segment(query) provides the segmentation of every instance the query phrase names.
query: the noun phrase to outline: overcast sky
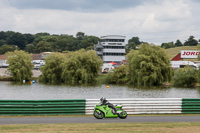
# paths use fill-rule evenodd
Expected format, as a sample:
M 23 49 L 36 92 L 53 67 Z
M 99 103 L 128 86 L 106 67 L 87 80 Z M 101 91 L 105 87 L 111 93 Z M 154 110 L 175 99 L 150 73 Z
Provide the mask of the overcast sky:
M 64 34 L 75 35 L 79 31 L 83 32 L 87 35 L 101 36 L 108 35 L 125 35 L 127 40 L 133 37 L 138 36 L 140 40 L 159 45 L 163 42 L 175 41 L 179 38 L 183 42 L 188 39 L 191 34 L 198 40 L 200 39 L 200 0 L 0 0 L 0 31 L 7 31 L 9 30 L 17 32 L 34 34 L 41 32 L 47 32 L 51 34 Z

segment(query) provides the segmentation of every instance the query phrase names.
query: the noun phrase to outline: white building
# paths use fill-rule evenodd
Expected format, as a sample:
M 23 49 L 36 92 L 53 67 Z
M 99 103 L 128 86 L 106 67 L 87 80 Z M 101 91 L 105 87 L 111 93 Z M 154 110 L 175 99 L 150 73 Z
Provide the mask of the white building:
M 104 36 L 100 37 L 100 41 L 95 45 L 95 49 L 97 53 L 97 55 L 99 55 L 102 59 L 104 63 L 114 62 L 119 64 L 123 60 L 125 60 L 125 36 L 114 35 L 110 35 L 108 36 Z

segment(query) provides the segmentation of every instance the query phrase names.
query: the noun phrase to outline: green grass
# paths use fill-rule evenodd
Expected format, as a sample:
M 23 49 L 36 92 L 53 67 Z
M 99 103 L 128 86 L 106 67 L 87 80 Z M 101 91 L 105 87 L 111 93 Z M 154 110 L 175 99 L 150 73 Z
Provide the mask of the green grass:
M 0 118 L 18 118 L 33 117 L 95 117 L 92 115 L 0 115 Z M 137 116 L 200 116 L 200 114 L 135 114 L 133 115 L 128 115 L 128 117 L 130 116 L 134 116 L 132 117 Z
M 0 77 L 0 81 L 12 81 L 12 77 Z
M 72 133 L 70 132 L 77 133 L 123 133 L 133 133 L 131 132 L 138 133 L 196 133 L 200 131 L 200 123 L 190 122 L 182 122 L 178 123 L 172 122 L 174 123 L 89 123 L 79 124 L 81 123 L 71 124 L 29 124 L 9 125 L 0 125 L 0 129 L 1 133 L 15 132 L 16 133 L 26 133 L 24 132 L 33 133 L 65 133 L 63 132 Z
M 98 83 L 99 84 L 106 84 L 107 83 L 106 79 L 107 81 L 107 74 L 99 74 L 96 79 L 96 80 Z
M 170 59 L 171 59 L 177 55 L 179 52 L 180 54 L 180 50 L 200 50 L 195 46 L 184 46 L 180 47 L 177 47 L 166 49 L 166 51 Z

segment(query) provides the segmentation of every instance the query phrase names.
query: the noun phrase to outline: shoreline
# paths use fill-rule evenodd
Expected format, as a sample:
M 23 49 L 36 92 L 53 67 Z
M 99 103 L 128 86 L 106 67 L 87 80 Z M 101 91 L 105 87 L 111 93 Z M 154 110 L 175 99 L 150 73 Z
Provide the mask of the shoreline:
M 7 68 L 0 68 L 0 81 L 3 81 L 1 80 L 5 81 L 5 79 L 8 79 L 10 82 L 11 77 L 10 77 L 9 73 L 5 72 L 7 71 Z M 37 78 L 43 73 L 39 70 L 32 70 L 33 76 L 32 78 Z
M 7 68 L 0 68 L 0 81 L 13 81 L 11 75 L 10 77 L 9 73 L 5 72 L 7 71 Z M 32 70 L 33 75 L 32 79 L 36 79 L 43 73 L 39 70 Z

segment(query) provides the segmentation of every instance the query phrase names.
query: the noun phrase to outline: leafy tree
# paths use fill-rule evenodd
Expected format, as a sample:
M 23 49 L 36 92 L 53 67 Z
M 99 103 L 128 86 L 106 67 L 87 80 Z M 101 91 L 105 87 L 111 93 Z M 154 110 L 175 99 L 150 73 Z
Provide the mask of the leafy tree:
M 131 49 L 136 49 L 136 44 L 133 42 L 129 42 L 131 43 L 126 44 L 126 50 L 127 54 Z
M 5 43 L 6 45 L 6 41 L 4 40 L 0 40 L 0 46 L 4 45 Z
M 179 68 L 178 70 L 175 70 L 174 76 L 172 78 L 172 82 L 174 86 L 185 87 L 193 86 L 193 82 L 194 84 L 197 80 L 197 70 L 189 66 L 187 66 L 183 68 Z
M 25 40 L 26 44 L 29 44 L 33 42 L 34 38 L 35 37 L 31 34 L 24 34 L 25 39 L 26 41 Z
M 94 48 L 94 46 L 89 46 L 84 50 L 88 51 L 89 50 L 93 50 Z
M 97 56 L 95 51 L 94 50 L 86 51 L 82 49 L 78 51 L 69 53 L 69 54 L 63 65 L 63 68 L 62 77 L 65 83 L 70 84 L 82 84 L 93 83 L 99 72 L 102 65 L 102 61 L 99 56 Z
M 51 51 L 55 52 L 59 51 L 59 47 L 56 42 L 58 41 L 58 36 L 53 35 L 51 36 L 47 36 L 41 37 L 44 39 L 42 41 L 46 42 L 50 45 L 48 46 L 51 47 Z
M 197 80 L 200 84 L 200 67 L 199 65 L 197 72 Z M 198 57 L 199 59 L 199 56 Z
M 39 53 L 43 52 L 47 52 L 52 51 L 51 43 L 43 41 L 41 41 L 36 45 L 35 50 L 35 51 Z
M 56 45 L 60 47 L 59 48 L 62 50 L 60 51 L 73 51 L 78 50 L 78 40 L 72 36 L 66 35 L 61 35 L 58 40 Z
M 36 45 L 37 43 L 39 43 L 40 41 L 44 41 L 45 40 L 46 41 L 46 39 L 44 39 L 46 36 L 50 36 L 50 34 L 45 32 L 44 33 L 38 33 L 34 35 L 34 39 L 33 41 L 32 44 Z M 44 39 L 44 40 L 43 40 Z
M 137 46 L 141 44 L 140 39 L 139 41 L 139 37 L 132 37 L 132 38 L 128 40 L 128 44 L 126 44 L 126 50 L 127 54 L 131 49 L 136 49 Z
M 34 47 L 36 47 L 32 44 L 27 44 L 25 48 L 26 53 L 27 52 L 32 53 L 34 52 Z
M 135 51 L 136 50 L 131 50 L 127 56 L 128 58 L 128 74 L 129 72 L 128 78 L 131 84 L 142 85 L 157 85 L 161 84 L 166 81 L 170 81 L 172 74 L 172 69 L 170 66 L 170 62 L 168 57 L 165 51 L 161 48 L 152 44 L 141 44 L 139 48 L 139 50 Z
M 79 40 L 83 40 L 85 35 L 85 33 L 83 32 L 79 32 L 76 34 L 76 38 Z
M 200 44 L 198 44 L 197 46 L 197 50 L 198 48 L 200 51 Z M 200 54 L 198 54 L 198 58 L 197 58 L 199 62 L 200 60 Z
M 174 45 L 177 47 L 182 46 L 183 46 L 183 45 L 179 39 L 178 39 Z
M 129 42 L 127 43 L 133 42 L 137 45 L 140 45 L 141 43 L 139 39 L 139 37 L 133 37 L 127 41 Z
M 0 47 L 0 54 L 4 54 L 9 51 L 11 51 L 9 52 L 16 50 L 17 48 L 17 46 L 12 45 L 8 45 L 6 44 Z
M 10 52 L 6 53 L 7 57 L 7 62 L 9 65 L 8 69 L 7 69 L 10 73 L 11 77 L 12 75 L 13 80 L 22 82 L 24 80 L 30 80 L 30 78 L 31 78 L 33 74 L 32 75 L 33 64 L 31 62 L 32 60 L 31 55 L 21 50 L 19 51 L 15 50 L 14 52 Z
M 18 33 L 15 33 L 8 38 L 7 43 L 10 44 L 17 45 L 21 50 L 25 50 L 24 49 L 26 45 L 26 40 L 24 35 L 20 33 L 16 32 Z
M 13 31 L 7 31 L 6 34 L 6 38 L 8 38 L 14 35 L 16 33 Z
M 127 77 L 127 66 L 125 65 L 123 65 L 118 68 L 113 70 L 113 72 L 109 72 L 106 76 L 106 79 L 107 83 L 122 84 L 124 84 L 128 82 Z
M 6 33 L 3 31 L 1 31 L 0 34 L 0 40 L 5 40 L 6 38 Z
M 49 36 L 50 34 L 46 32 L 43 32 L 35 34 L 35 38 L 43 36 Z
M 194 39 L 194 36 L 190 36 L 188 40 L 186 40 L 186 43 L 185 41 L 184 46 L 196 46 L 198 43 L 198 41 Z
M 166 49 L 174 47 L 174 43 L 173 42 L 169 42 L 167 43 L 163 43 L 162 42 L 161 47 Z
M 63 70 L 62 65 L 65 59 L 64 55 L 60 53 L 53 53 L 49 55 L 45 58 L 45 65 L 41 67 L 42 76 L 41 74 L 40 79 L 40 81 L 42 81 L 46 83 L 54 83 L 52 84 L 62 83 L 63 79 L 62 81 L 61 75 Z
M 81 40 L 79 47 L 79 49 L 87 49 L 89 47 L 94 47 L 94 44 L 97 44 L 99 39 L 98 37 L 92 36 L 84 36 L 84 38 L 85 39 Z

